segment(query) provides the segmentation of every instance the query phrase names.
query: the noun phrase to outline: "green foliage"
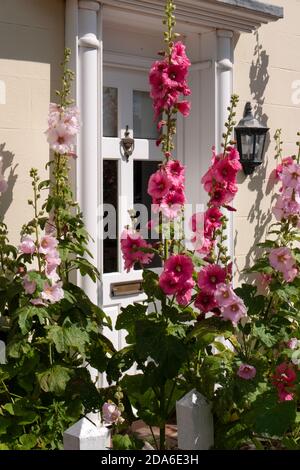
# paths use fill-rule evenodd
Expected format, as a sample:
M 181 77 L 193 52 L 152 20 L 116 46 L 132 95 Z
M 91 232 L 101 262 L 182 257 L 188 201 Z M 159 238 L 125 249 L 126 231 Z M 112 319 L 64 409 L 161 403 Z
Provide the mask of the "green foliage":
M 22 235 L 34 235 L 37 248 L 46 223 L 51 224 L 58 242 L 58 249 L 62 261 L 59 267 L 59 276 L 62 281 L 64 298 L 57 302 L 35 305 L 31 303 L 32 297 L 24 292 L 23 277 L 26 273 L 28 281 L 34 283 L 37 292 L 42 292 L 47 281 L 38 249 L 33 256 L 19 253 L 17 249 L 9 244 L 6 225 L 0 224 L 0 332 L 4 337 L 7 349 L 7 363 L 0 366 L 0 448 L 21 450 L 40 449 L 62 449 L 62 432 L 88 412 L 101 409 L 105 397 L 92 381 L 87 368 L 91 366 L 104 371 L 114 350 L 112 344 L 102 333 L 103 327 L 111 327 L 110 320 L 99 307 L 93 304 L 83 290 L 70 282 L 69 273 L 76 269 L 96 282 L 100 273 L 85 256 L 91 256 L 87 248 L 89 240 L 78 205 L 74 201 L 69 181 L 68 156 L 55 153 L 50 165 L 53 178 L 41 182 L 36 169 L 31 170 L 33 198 L 28 204 L 33 207 L 34 217 L 22 230 Z M 69 51 L 66 51 L 63 67 L 63 88 L 59 94 L 62 108 L 69 105 L 70 80 L 72 75 L 68 69 Z M 44 205 L 40 208 L 41 191 L 48 191 Z

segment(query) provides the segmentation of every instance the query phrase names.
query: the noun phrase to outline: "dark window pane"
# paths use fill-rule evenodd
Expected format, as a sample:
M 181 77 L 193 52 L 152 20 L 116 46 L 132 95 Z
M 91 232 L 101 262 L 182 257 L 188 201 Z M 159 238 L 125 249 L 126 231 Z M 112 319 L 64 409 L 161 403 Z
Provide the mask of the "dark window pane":
M 154 121 L 154 112 L 151 98 L 149 92 L 141 91 L 133 90 L 133 124 L 134 138 L 157 139 L 158 135 L 156 124 Z
M 118 89 L 111 87 L 104 87 L 103 90 L 103 133 L 104 137 L 118 137 Z
M 144 229 L 147 222 L 151 217 L 151 208 L 152 198 L 148 195 L 147 190 L 149 177 L 158 169 L 159 162 L 153 161 L 140 161 L 134 160 L 134 204 L 137 205 L 137 204 L 145 206 L 147 209 L 148 215 L 148 219 L 142 222 L 143 228 L 139 224 L 136 229 Z M 159 257 L 155 256 L 151 264 L 147 265 L 147 267 L 161 267 L 161 261 Z M 154 240 L 150 238 L 152 232 L 148 231 L 148 237 L 145 237 L 149 243 L 154 243 L 159 241 L 158 238 Z M 140 215 L 139 211 L 137 211 L 137 217 L 141 216 Z M 138 265 L 134 269 L 140 269 Z
M 103 160 L 103 203 L 107 205 L 104 209 L 104 225 L 103 229 L 104 233 L 103 248 L 103 272 L 105 273 L 118 272 L 118 255 L 119 251 L 118 228 L 118 160 Z

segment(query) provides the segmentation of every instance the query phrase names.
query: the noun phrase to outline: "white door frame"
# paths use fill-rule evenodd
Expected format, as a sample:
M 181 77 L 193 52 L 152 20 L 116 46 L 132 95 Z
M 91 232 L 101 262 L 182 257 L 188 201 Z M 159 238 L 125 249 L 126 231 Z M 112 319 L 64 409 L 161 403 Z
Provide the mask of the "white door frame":
M 89 248 L 97 265 L 101 265 L 99 246 L 101 242 L 99 238 L 100 233 L 98 207 L 100 200 L 100 191 L 102 187 L 101 174 L 98 167 L 103 135 L 100 108 L 102 103 L 103 69 L 103 52 L 102 29 L 103 10 L 100 0 L 66 0 L 66 46 L 72 49 L 72 67 L 77 77 L 74 86 L 74 96 L 81 111 L 83 121 L 78 143 L 78 155 L 76 173 L 76 194 L 84 215 L 87 229 L 96 243 L 91 241 Z M 201 176 L 210 163 L 212 144 L 220 145 L 220 131 L 223 124 L 232 91 L 233 55 L 233 31 L 215 30 L 202 35 L 196 56 L 192 58 L 193 65 L 191 73 L 192 87 L 194 91 L 192 102 L 196 119 L 189 123 L 185 121 L 183 125 L 186 138 L 179 147 L 179 153 L 183 153 L 183 159 L 188 168 L 197 175 L 193 181 L 190 197 L 199 198 L 191 202 L 205 202 L 200 183 Z M 88 277 L 77 280 L 94 303 L 100 304 L 99 284 L 94 284 Z M 120 54 L 111 53 L 105 57 L 105 61 L 124 67 L 128 58 Z M 134 57 L 130 63 L 132 68 L 144 69 L 148 67 L 150 59 Z M 233 230 L 231 221 L 228 231 L 228 243 L 231 255 L 233 255 Z M 191 152 L 190 126 L 197 146 Z M 193 39 L 190 46 L 194 49 L 197 40 Z

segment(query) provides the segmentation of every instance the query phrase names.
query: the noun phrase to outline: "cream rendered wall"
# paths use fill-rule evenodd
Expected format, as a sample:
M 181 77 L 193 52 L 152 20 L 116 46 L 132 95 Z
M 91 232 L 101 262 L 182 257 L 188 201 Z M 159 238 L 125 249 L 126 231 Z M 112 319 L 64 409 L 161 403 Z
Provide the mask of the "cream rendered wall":
M 264 235 L 271 219 L 270 206 L 272 198 L 278 190 L 278 186 L 273 190 L 268 178 L 275 165 L 274 156 L 274 141 L 273 137 L 277 128 L 283 128 L 284 154 L 289 155 L 296 153 L 297 132 L 300 128 L 300 93 L 296 94 L 292 84 L 300 89 L 300 29 L 299 25 L 300 11 L 300 0 L 273 0 L 265 3 L 270 3 L 284 7 L 284 19 L 261 27 L 256 33 L 251 35 L 247 34 L 241 35 L 237 42 L 235 49 L 234 80 L 234 91 L 240 95 L 240 102 L 237 114 L 238 120 L 242 115 L 245 102 L 250 100 L 255 106 L 256 115 L 270 128 L 270 138 L 267 143 L 267 149 L 264 165 L 250 177 L 239 176 L 239 191 L 236 201 L 237 212 L 235 216 L 234 228 L 236 263 L 236 280 L 241 281 L 244 277 L 241 272 L 245 266 L 249 266 L 256 252 L 252 247 L 256 243 L 264 240 Z
M 1 0 L 0 5 L 0 85 L 0 145 L 0 153 L 4 160 L 5 174 L 9 181 L 9 189 L 0 199 L 0 220 L 4 220 L 9 226 L 11 241 L 15 242 L 19 241 L 19 231 L 22 225 L 32 217 L 31 209 L 27 206 L 27 201 L 31 196 L 31 187 L 28 174 L 31 167 L 39 168 L 42 177 L 46 177 L 45 165 L 49 158 L 49 151 L 44 132 L 47 122 L 47 115 L 50 98 L 54 99 L 54 91 L 59 85 L 59 65 L 63 57 L 64 43 L 64 0 Z M 6 89 L 4 93 L 1 87 Z

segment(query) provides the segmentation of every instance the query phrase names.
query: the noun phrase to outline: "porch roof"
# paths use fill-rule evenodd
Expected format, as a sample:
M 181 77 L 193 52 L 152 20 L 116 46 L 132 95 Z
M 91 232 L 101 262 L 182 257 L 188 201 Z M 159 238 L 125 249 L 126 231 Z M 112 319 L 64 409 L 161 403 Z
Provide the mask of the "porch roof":
M 194 30 L 221 29 L 227 29 L 239 32 L 251 32 L 264 24 L 283 18 L 283 8 L 260 1 L 256 0 L 176 0 L 176 14 L 178 22 L 185 24 Z M 131 16 L 136 14 L 143 15 L 150 20 L 157 17 L 161 18 L 162 10 L 165 0 L 97 0 L 101 3 L 117 10 L 130 13 Z

